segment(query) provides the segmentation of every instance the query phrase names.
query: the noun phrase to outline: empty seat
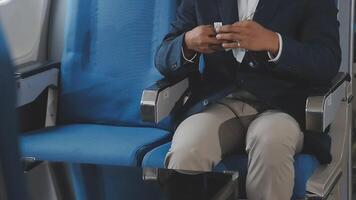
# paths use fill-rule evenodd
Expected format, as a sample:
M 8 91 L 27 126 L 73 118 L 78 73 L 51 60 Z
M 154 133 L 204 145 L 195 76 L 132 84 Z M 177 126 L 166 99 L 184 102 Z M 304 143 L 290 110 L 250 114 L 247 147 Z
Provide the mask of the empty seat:
M 108 164 L 136 166 L 140 163 L 144 153 L 167 141 L 169 133 L 165 130 L 168 126 L 143 123 L 140 118 L 140 101 L 142 90 L 162 76 L 154 68 L 154 55 L 156 50 L 169 28 L 170 22 L 174 19 L 176 5 L 175 1 L 109 0 L 105 1 L 95 0 L 78 0 L 68 2 L 68 12 L 65 39 L 65 44 L 60 71 L 59 102 L 58 126 L 25 134 L 21 140 L 21 148 L 23 157 L 32 157 L 38 160 L 99 164 Z
M 163 130 L 150 128 L 133 128 L 103 125 L 83 124 L 73 124 L 71 125 L 62 126 L 29 133 L 21 138 L 22 153 L 29 157 L 33 157 L 39 160 L 54 161 L 61 161 L 73 163 L 98 164 L 109 165 L 124 165 L 128 166 L 133 165 L 139 165 L 148 148 L 151 149 L 165 141 L 168 141 L 169 136 L 169 132 Z

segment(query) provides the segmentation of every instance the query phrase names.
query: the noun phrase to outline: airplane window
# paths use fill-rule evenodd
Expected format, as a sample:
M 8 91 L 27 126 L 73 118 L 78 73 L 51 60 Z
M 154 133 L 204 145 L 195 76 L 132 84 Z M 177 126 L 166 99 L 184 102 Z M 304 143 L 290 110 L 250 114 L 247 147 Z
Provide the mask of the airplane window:
M 12 0 L 0 0 L 0 6 L 4 5 L 10 2 Z
M 6 35 L 11 52 L 12 58 L 16 66 L 21 66 L 25 67 L 27 64 L 39 62 L 46 57 L 46 43 L 45 43 L 47 36 L 47 19 L 49 7 L 49 0 L 28 0 L 24 1 L 20 0 L 0 0 L 0 23 Z

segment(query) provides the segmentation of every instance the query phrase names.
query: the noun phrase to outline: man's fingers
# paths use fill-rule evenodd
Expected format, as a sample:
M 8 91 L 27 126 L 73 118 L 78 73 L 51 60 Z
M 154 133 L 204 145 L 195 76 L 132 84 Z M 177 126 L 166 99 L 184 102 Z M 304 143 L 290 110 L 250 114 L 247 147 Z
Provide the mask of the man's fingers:
M 241 33 L 245 31 L 245 27 L 241 26 L 233 25 L 225 25 L 223 26 L 217 30 L 217 33 Z
M 234 49 L 238 48 L 247 49 L 247 47 L 245 43 L 243 42 L 233 42 L 229 43 L 223 43 L 222 46 L 224 49 Z
M 204 30 L 206 35 L 211 36 L 215 36 L 216 34 L 216 32 L 213 26 L 209 25 L 205 26 Z
M 212 45 L 208 46 L 211 47 L 209 48 L 215 51 L 213 52 L 219 51 L 223 51 L 224 49 L 222 46 L 222 44 L 218 45 Z
M 219 40 L 214 36 L 215 37 L 210 37 L 206 38 L 205 43 L 211 45 L 220 45 L 224 42 L 220 40 Z
M 228 41 L 239 41 L 243 39 L 244 37 L 242 35 L 235 33 L 222 33 L 220 34 L 219 34 L 215 37 L 219 40 Z
M 199 52 L 202 53 L 206 53 L 208 54 L 213 53 L 218 51 L 222 51 L 225 49 L 222 46 L 222 44 L 215 45 L 213 44 L 208 44 L 203 46 L 202 45 L 199 49 Z
M 232 31 L 233 29 L 233 25 L 225 25 L 217 29 L 217 33 L 223 33 L 234 32 Z

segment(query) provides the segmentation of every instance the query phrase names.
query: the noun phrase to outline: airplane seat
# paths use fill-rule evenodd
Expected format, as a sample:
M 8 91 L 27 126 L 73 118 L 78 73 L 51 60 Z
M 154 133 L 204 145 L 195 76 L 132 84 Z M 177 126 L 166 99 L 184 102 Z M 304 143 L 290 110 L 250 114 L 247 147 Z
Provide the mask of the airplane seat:
M 336 77 L 329 86 L 320 90 L 318 87 L 316 93 L 311 95 L 306 102 L 306 126 L 307 134 L 327 134 L 331 135 L 332 141 L 332 152 L 333 160 L 331 164 L 327 165 L 321 165 L 319 161 L 314 155 L 306 154 L 299 154 L 295 156 L 295 181 L 293 199 L 303 199 L 307 196 L 316 197 L 323 197 L 323 199 L 328 196 L 333 188 L 337 183 L 341 175 L 340 165 L 343 161 L 342 155 L 344 144 L 347 132 L 345 124 L 335 123 L 335 116 L 339 113 L 344 114 L 347 104 L 352 100 L 352 96 L 347 96 L 347 88 L 350 81 L 349 75 L 341 72 Z M 175 84 L 173 83 L 168 84 L 166 80 L 162 80 L 166 84 L 156 83 L 156 85 L 164 85 L 161 87 L 156 87 L 152 86 L 148 88 L 143 93 L 148 92 L 152 92 L 152 88 L 156 88 L 157 93 L 156 100 L 147 103 L 152 106 L 152 113 L 142 112 L 142 118 L 146 120 L 150 120 L 158 122 L 165 117 L 156 111 L 164 109 L 174 112 L 176 108 L 172 108 L 163 103 L 161 97 L 163 92 L 174 93 L 181 93 L 182 88 L 175 86 L 187 81 L 186 79 Z M 234 154 L 225 158 L 215 167 L 214 171 L 220 172 L 227 171 L 238 171 L 243 181 L 247 174 L 247 155 Z M 165 156 L 168 152 L 171 144 L 167 143 L 147 153 L 142 163 L 143 167 L 164 167 L 164 162 Z M 213 95 L 205 99 L 203 99 L 193 106 L 194 109 L 201 107 L 207 106 L 217 97 Z M 218 92 L 226 93 L 229 89 Z M 145 96 L 144 94 L 142 102 L 145 102 Z M 179 100 L 173 101 L 178 104 Z M 334 127 L 339 128 L 336 131 Z M 141 105 L 144 107 L 149 105 Z
M 144 157 L 143 167 L 159 167 L 163 165 L 163 160 L 169 146 L 169 141 L 172 135 L 170 120 L 166 120 L 162 115 L 168 115 L 176 103 L 173 98 L 180 98 L 182 89 L 188 88 L 189 81 L 185 79 L 178 83 L 159 82 L 142 94 L 146 87 L 161 78 L 154 66 L 153 60 L 156 49 L 169 29 L 169 24 L 174 18 L 175 1 L 167 1 L 111 0 L 106 1 L 94 0 L 69 1 L 68 10 L 65 45 L 60 72 L 60 98 L 58 120 L 57 126 L 24 134 L 21 140 L 21 149 L 23 157 L 39 160 L 61 162 L 107 165 L 141 166 L 141 162 Z M 306 191 L 306 181 L 317 167 L 317 163 L 313 157 L 308 155 L 297 155 L 296 160 L 296 168 L 301 170 L 301 175 L 296 177 L 296 189 L 296 194 L 305 195 Z M 217 167 L 218 170 L 237 169 L 242 173 L 246 166 L 243 155 L 233 155 L 243 162 L 234 163 L 235 157 L 227 158 Z M 323 113 L 317 110 L 310 111 L 313 121 L 324 117 Z M 170 109 L 163 109 L 155 104 L 158 100 Z M 141 118 L 146 119 L 151 122 L 142 122 Z
M 348 120 L 344 115 L 347 113 L 348 106 L 352 100 L 352 96 L 349 92 L 350 86 L 350 76 L 346 73 L 340 72 L 330 84 L 320 88 L 315 88 L 315 92 L 307 100 L 305 109 L 306 125 L 307 134 L 323 134 L 328 133 L 332 139 L 332 152 L 333 160 L 331 164 L 322 166 L 314 155 L 306 154 L 300 154 L 295 156 L 295 167 L 296 171 L 294 193 L 292 199 L 303 199 L 307 197 L 311 199 L 325 199 L 329 196 L 342 175 L 341 166 L 345 159 L 343 152 L 348 132 L 346 124 L 341 119 Z M 180 102 L 181 97 L 174 99 L 169 99 L 170 103 L 169 106 L 164 97 L 166 93 L 170 94 L 174 93 L 185 94 L 190 90 L 189 85 L 189 78 L 183 79 L 170 82 L 166 80 L 158 81 L 152 86 L 143 91 L 141 116 L 143 120 L 157 123 L 169 115 L 174 115 L 178 107 L 184 107 L 184 103 Z M 223 159 L 221 163 L 216 166 L 215 171 L 239 171 L 240 177 L 245 177 L 247 173 L 247 155 L 232 155 Z M 144 167 L 164 167 L 164 159 L 170 147 L 170 143 L 167 143 L 147 153 L 142 163 Z M 223 96 L 221 95 L 211 95 L 203 98 L 191 107 L 198 110 L 208 105 L 216 100 L 216 96 Z M 227 94 L 232 90 L 228 88 L 216 93 Z M 146 98 L 145 95 L 157 92 L 155 98 Z M 342 52 L 347 55 L 349 51 Z M 179 86 L 184 85 L 185 87 Z
M 18 137 L 16 125 L 15 104 L 15 92 L 14 69 L 4 37 L 0 26 L 0 90 L 2 96 L 0 102 L 0 199 L 16 200 L 20 199 L 23 200 L 28 199 L 25 184 L 25 180 L 23 174 L 21 165 L 19 161 L 20 157 L 18 146 Z
M 347 118 L 345 125 L 342 121 L 343 118 L 336 119 L 337 116 L 347 113 L 347 105 L 351 102 L 353 97 L 349 94 L 348 89 L 350 86 L 350 77 L 347 73 L 340 72 L 326 87 L 315 88 L 315 92 L 308 97 L 305 108 L 306 122 L 306 134 L 329 134 L 332 139 L 332 143 L 331 148 L 333 159 L 332 163 L 328 165 L 321 165 L 315 155 L 305 154 L 299 154 L 295 156 L 295 168 L 296 172 L 293 199 L 303 199 L 307 196 L 326 198 L 337 183 L 342 173 L 340 167 L 341 164 L 344 160 L 342 147 L 345 147 L 345 139 L 347 136 Z M 151 106 L 150 112 L 145 112 L 146 109 L 142 109 L 142 118 L 147 121 L 158 122 L 166 116 L 157 110 L 166 110 L 166 114 L 170 110 L 172 115 L 177 110 L 177 106 L 173 108 L 162 102 L 164 93 L 175 93 L 184 94 L 183 90 L 189 90 L 189 87 L 176 87 L 185 82 L 190 82 L 187 78 L 179 81 L 173 81 L 169 83 L 165 80 L 159 81 L 152 86 L 147 88 L 143 93 L 156 91 L 157 94 L 153 101 L 147 101 L 143 94 L 142 107 Z M 238 171 L 243 181 L 247 174 L 247 155 L 230 155 L 222 160 L 215 168 L 214 171 Z M 142 164 L 145 167 L 164 167 L 163 163 L 166 155 L 170 147 L 170 143 L 167 143 L 147 153 Z M 218 95 L 206 96 L 191 107 L 198 110 L 209 105 L 215 100 Z M 177 100 L 171 99 L 174 105 L 182 107 L 179 103 L 180 96 Z M 229 88 L 216 92 L 222 94 L 228 93 L 231 89 Z
M 167 1 L 111 0 L 107 1 L 93 0 L 78 0 L 69 2 L 66 24 L 65 45 L 60 69 L 59 104 L 57 126 L 24 134 L 21 140 L 21 149 L 23 157 L 43 161 L 71 162 L 73 163 L 123 165 L 128 166 L 139 166 L 145 153 L 158 146 L 167 142 L 171 136 L 169 129 L 169 121 L 157 125 L 153 123 L 143 123 L 140 117 L 140 100 L 142 91 L 147 85 L 162 77 L 154 67 L 154 55 L 158 46 L 169 29 L 170 22 L 175 18 L 176 1 Z

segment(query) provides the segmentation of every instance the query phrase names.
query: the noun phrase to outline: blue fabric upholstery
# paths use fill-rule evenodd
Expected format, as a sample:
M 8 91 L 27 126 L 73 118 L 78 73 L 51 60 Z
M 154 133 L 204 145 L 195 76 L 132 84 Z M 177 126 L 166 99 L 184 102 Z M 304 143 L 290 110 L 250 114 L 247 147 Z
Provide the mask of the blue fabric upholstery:
M 14 66 L 13 66 L 1 27 L 0 28 L 0 89 L 1 93 L 0 104 L 0 162 L 1 166 L 0 171 L 0 177 L 2 184 L 0 184 L 0 192 L 6 192 L 6 199 L 10 200 L 27 199 L 24 180 L 21 165 L 19 161 L 18 136 L 16 125 L 15 96 L 15 87 L 13 71 Z M 4 195 L 0 195 L 1 198 Z
M 162 168 L 166 167 L 164 165 L 165 156 L 169 150 L 171 145 L 171 143 L 168 143 L 156 148 L 149 152 L 145 155 L 142 163 L 143 167 L 153 167 Z
M 141 122 L 139 106 L 142 90 L 161 78 L 154 66 L 154 55 L 164 36 L 168 31 L 171 22 L 174 18 L 176 4 L 175 0 L 153 0 L 149 1 L 135 0 L 76 0 L 68 2 L 65 39 L 65 45 L 62 60 L 61 72 L 59 116 L 58 127 L 38 131 L 25 134 L 21 140 L 21 148 L 23 156 L 30 156 L 40 160 L 103 165 L 114 165 L 139 166 L 146 152 L 168 141 L 169 133 L 161 129 L 169 129 L 169 121 L 158 126 Z M 105 193 L 105 199 L 117 199 L 114 194 L 119 191 L 121 199 L 126 197 L 126 193 L 133 193 L 132 189 L 140 187 L 133 182 L 138 178 L 125 180 L 121 177 L 112 183 L 106 181 L 104 185 L 92 178 L 92 174 L 82 171 L 81 165 L 71 164 L 70 166 L 76 169 L 70 171 L 76 197 L 80 199 L 95 199 L 96 195 L 91 195 L 92 188 L 96 186 Z M 102 174 L 101 180 L 112 180 L 110 174 Z M 122 181 L 118 185 L 116 181 Z M 146 127 L 156 127 L 160 129 Z M 131 191 L 126 190 L 131 187 Z
M 60 89 L 59 122 L 59 127 L 43 130 L 26 134 L 21 141 L 23 156 L 33 156 L 40 160 L 59 161 L 82 163 L 126 165 L 139 165 L 145 152 L 149 151 L 157 145 L 166 142 L 169 134 L 165 131 L 146 127 L 157 127 L 154 124 L 148 124 L 141 122 L 140 111 L 140 100 L 143 90 L 161 77 L 154 66 L 154 53 L 168 30 L 171 22 L 174 18 L 176 5 L 175 1 L 167 1 L 155 0 L 151 1 L 131 0 L 76 0 L 68 2 L 68 13 L 66 24 L 65 45 L 62 60 Z M 168 129 L 169 124 L 164 125 L 156 128 Z M 89 125 L 91 124 L 106 124 L 104 125 Z
M 295 164 L 294 164 L 296 172 L 295 179 L 294 195 L 293 199 L 296 198 L 303 198 L 306 193 L 306 183 L 313 173 L 315 169 L 319 166 L 317 159 L 312 156 L 300 154 L 295 157 Z M 224 159 L 215 169 L 217 171 L 239 171 L 240 175 L 244 177 L 247 175 L 247 166 L 248 160 L 246 155 L 233 155 Z M 170 147 L 171 143 L 167 143 L 151 151 L 144 157 L 143 164 L 144 167 L 158 167 L 163 168 L 164 158 Z
M 176 1 L 154 0 L 149 1 L 135 0 L 77 0 L 69 2 L 69 16 L 67 20 L 67 27 L 65 48 L 62 61 L 61 78 L 61 92 L 60 119 L 62 123 L 94 123 L 136 126 L 149 125 L 142 123 L 139 112 L 140 100 L 143 90 L 162 77 L 154 66 L 154 56 L 156 49 L 169 29 L 170 23 L 175 15 Z
M 151 128 L 144 128 L 122 127 L 102 125 L 76 124 L 46 129 L 29 133 L 20 139 L 23 156 L 34 157 L 38 160 L 55 161 L 61 161 L 75 163 L 114 165 L 137 166 L 141 164 L 140 162 L 147 151 L 168 141 L 170 135 L 167 131 Z

